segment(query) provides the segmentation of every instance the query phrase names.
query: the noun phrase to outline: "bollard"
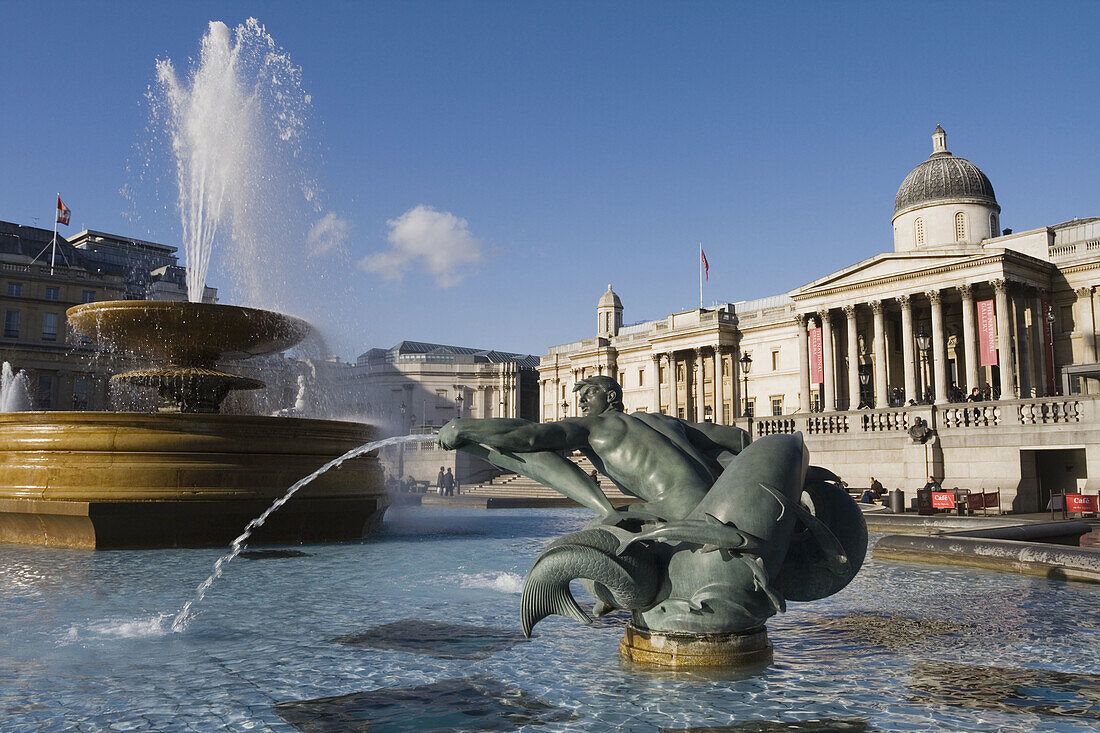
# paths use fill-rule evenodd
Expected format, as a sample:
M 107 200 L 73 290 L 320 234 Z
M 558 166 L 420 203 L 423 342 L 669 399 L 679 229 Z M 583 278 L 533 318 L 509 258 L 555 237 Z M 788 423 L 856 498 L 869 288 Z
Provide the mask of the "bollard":
M 893 513 L 904 513 L 905 509 L 904 498 L 904 492 L 900 489 L 896 489 L 892 491 L 891 490 L 889 499 L 890 509 Z

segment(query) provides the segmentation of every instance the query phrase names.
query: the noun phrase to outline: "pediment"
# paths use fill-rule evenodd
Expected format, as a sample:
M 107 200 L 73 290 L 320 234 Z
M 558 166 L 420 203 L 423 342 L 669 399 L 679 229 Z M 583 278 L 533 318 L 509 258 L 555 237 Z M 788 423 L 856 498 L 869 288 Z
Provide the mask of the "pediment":
M 984 249 L 971 251 L 949 251 L 893 252 L 879 254 L 821 278 L 791 292 L 791 297 L 800 300 L 840 289 L 861 288 L 873 288 L 884 282 L 909 277 L 920 277 L 923 273 L 946 268 L 956 269 L 988 263 L 994 253 Z

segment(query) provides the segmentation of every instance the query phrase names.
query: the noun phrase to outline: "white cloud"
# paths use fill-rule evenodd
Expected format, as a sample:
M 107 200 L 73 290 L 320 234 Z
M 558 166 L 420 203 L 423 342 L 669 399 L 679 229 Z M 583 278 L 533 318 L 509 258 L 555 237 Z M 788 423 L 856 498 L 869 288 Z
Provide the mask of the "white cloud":
M 470 233 L 467 221 L 449 212 L 440 212 L 429 206 L 421 204 L 407 211 L 399 217 L 386 221 L 390 231 L 387 238 L 392 246 L 389 251 L 371 254 L 358 263 L 360 268 L 398 282 L 411 267 L 420 266 L 435 278 L 437 286 L 448 289 L 463 280 L 461 270 L 464 265 L 479 261 L 482 257 L 482 243 Z
M 339 218 L 334 212 L 329 212 L 314 224 L 310 229 L 307 235 L 307 245 L 310 256 L 317 256 L 328 252 L 334 249 L 344 247 L 349 233 L 349 224 L 346 220 Z

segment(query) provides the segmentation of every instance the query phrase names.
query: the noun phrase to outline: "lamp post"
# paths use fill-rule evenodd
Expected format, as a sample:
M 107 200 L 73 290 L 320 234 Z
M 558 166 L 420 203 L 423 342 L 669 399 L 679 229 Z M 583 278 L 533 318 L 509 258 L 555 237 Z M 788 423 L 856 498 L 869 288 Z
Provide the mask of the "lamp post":
M 561 404 L 562 414 L 563 418 L 567 417 L 567 410 L 569 404 L 567 400 L 563 400 Z
M 871 376 L 865 365 L 859 365 L 859 370 L 858 374 L 859 380 L 861 386 L 860 391 L 860 396 L 859 405 L 870 408 L 872 400 L 868 399 L 867 388 L 870 382 Z
M 922 378 L 923 392 L 919 401 L 922 404 L 928 404 L 927 396 L 929 392 L 928 356 L 928 352 L 931 346 L 931 338 L 922 326 L 915 338 L 918 349 L 921 353 L 922 371 Z
M 752 360 L 750 355 L 746 352 L 739 360 L 743 381 L 743 397 L 744 405 L 743 412 L 748 424 L 748 433 L 750 440 L 752 436 L 752 420 L 753 416 L 750 414 L 750 410 L 748 392 L 748 375 L 751 369 Z
M 405 475 L 404 472 L 404 456 L 405 446 L 403 442 L 399 444 L 399 468 L 398 475 L 399 481 L 404 482 Z M 405 416 L 407 407 L 403 400 L 399 406 L 400 411 L 402 415 L 402 429 L 408 430 L 405 422 Z
M 462 407 L 464 399 L 460 392 L 455 399 L 456 405 L 457 417 L 462 418 Z
M 1053 305 L 1048 305 L 1046 315 L 1047 326 L 1048 354 L 1044 356 L 1049 360 L 1050 368 L 1048 376 L 1048 385 L 1054 385 L 1054 390 L 1049 390 L 1050 396 L 1058 393 L 1056 376 L 1054 372 L 1054 355 L 1053 334 L 1055 319 L 1055 315 Z

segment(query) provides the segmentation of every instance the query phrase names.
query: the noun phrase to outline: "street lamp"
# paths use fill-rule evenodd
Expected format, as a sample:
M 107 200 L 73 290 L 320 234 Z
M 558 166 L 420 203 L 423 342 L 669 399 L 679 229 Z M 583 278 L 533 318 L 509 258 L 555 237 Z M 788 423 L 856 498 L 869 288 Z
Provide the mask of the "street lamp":
M 867 390 L 871 377 L 866 365 L 858 365 L 858 376 L 861 387 L 860 394 L 859 406 L 863 406 L 870 407 L 871 400 L 868 399 Z
M 567 417 L 567 411 L 569 403 L 564 399 L 561 404 L 562 414 L 562 418 Z
M 921 354 L 922 368 L 923 393 L 920 402 L 925 405 L 928 401 L 929 384 L 928 361 L 928 352 L 931 346 L 931 338 L 922 326 L 915 338 L 919 350 Z
M 743 414 L 746 418 L 748 423 L 748 433 L 750 440 L 752 435 L 752 416 L 750 412 L 748 392 L 748 375 L 751 369 L 752 360 L 750 354 L 745 352 L 739 360 L 743 379 L 743 399 L 744 403 Z
M 400 442 L 398 449 L 399 451 L 399 465 L 398 476 L 399 480 L 403 482 L 405 477 L 404 472 L 404 460 L 405 444 Z M 399 406 L 400 411 L 402 415 L 402 429 L 406 429 L 405 420 L 405 415 L 407 407 L 403 400 Z
M 455 398 L 457 417 L 462 418 L 462 405 L 464 400 L 463 396 L 460 392 Z

